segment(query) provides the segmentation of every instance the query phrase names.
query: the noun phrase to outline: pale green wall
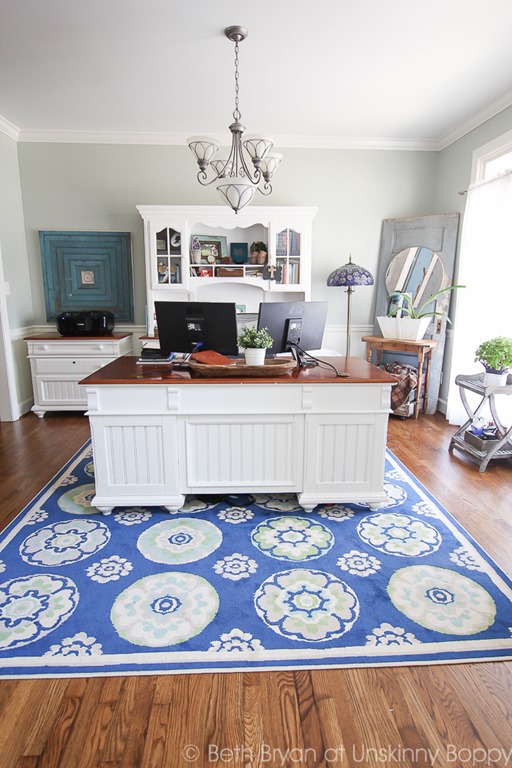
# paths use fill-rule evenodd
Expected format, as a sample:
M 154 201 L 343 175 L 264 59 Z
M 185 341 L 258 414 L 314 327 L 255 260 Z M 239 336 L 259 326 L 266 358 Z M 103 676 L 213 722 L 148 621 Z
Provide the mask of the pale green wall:
M 200 188 L 195 178 L 195 164 L 187 147 L 40 143 L 18 143 L 0 133 L 0 240 L 2 244 L 5 277 L 11 288 L 8 304 L 11 331 L 46 323 L 38 233 L 39 229 L 131 231 L 133 240 L 136 325 L 144 325 L 145 288 L 142 223 L 135 206 L 139 204 L 220 204 L 214 188 Z M 355 150 L 285 149 L 271 198 L 257 196 L 255 204 L 318 206 L 313 233 L 312 299 L 330 301 L 328 324 L 345 324 L 346 300 L 343 292 L 327 288 L 325 282 L 330 271 L 348 260 L 348 254 L 376 275 L 382 220 L 392 218 L 464 211 L 465 198 L 457 193 L 469 186 L 473 150 L 512 128 L 512 106 L 440 152 Z M 374 288 L 358 290 L 353 303 L 353 324 L 374 326 Z M 14 345 L 18 376 L 22 383 L 20 400 L 26 400 L 30 387 L 23 343 L 18 339 Z
M 136 324 L 144 324 L 145 289 L 142 221 L 136 209 L 137 204 L 220 204 L 215 188 L 201 188 L 195 179 L 195 161 L 187 147 L 21 143 L 18 148 L 35 324 L 46 323 L 38 238 L 39 229 L 131 231 L 133 239 Z M 324 284 L 329 272 L 347 261 L 350 252 L 355 261 L 376 272 L 382 220 L 389 217 L 424 215 L 437 212 L 433 203 L 437 169 L 437 154 L 433 152 L 287 149 L 276 177 L 272 197 L 257 196 L 256 204 L 318 206 L 313 235 L 313 299 L 330 301 L 329 323 L 345 323 L 345 300 Z M 373 325 L 373 289 L 364 289 L 353 303 L 353 323 Z
M 4 278 L 10 285 L 10 294 L 6 299 L 10 328 L 16 328 L 31 325 L 33 316 L 29 280 L 20 180 L 18 165 L 18 143 L 0 132 L 0 241 L 2 252 Z

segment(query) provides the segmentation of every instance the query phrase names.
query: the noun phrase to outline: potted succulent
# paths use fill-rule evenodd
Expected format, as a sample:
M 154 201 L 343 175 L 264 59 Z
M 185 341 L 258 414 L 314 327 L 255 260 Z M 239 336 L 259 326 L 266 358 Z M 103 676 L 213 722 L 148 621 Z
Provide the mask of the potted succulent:
M 497 386 L 506 384 L 508 376 L 508 372 L 512 367 L 512 339 L 501 336 L 482 342 L 475 351 L 475 361 L 483 364 L 485 369 L 484 380 L 484 384 Z
M 267 257 L 267 245 L 261 241 L 256 241 L 251 244 L 250 249 L 251 256 L 250 263 L 264 265 L 266 261 Z
M 272 347 L 274 341 L 267 328 L 258 329 L 254 326 L 243 326 L 238 337 L 238 345 L 244 349 L 246 365 L 264 365 L 266 349 Z
M 414 307 L 411 294 L 406 292 L 395 292 L 387 298 L 393 302 L 390 307 L 387 316 L 378 316 L 377 320 L 384 338 L 411 340 L 417 341 L 423 338 L 433 316 L 443 317 L 447 313 L 426 309 L 439 295 L 466 286 L 460 285 L 452 285 L 444 288 L 431 295 L 418 307 Z

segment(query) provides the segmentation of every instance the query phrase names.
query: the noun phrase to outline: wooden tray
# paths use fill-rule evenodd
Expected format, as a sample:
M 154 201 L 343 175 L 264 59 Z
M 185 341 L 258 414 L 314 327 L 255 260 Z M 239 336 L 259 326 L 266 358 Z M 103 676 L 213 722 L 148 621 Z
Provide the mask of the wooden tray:
M 210 365 L 192 360 L 189 361 L 188 365 L 193 374 L 198 376 L 212 378 L 231 377 L 235 378 L 248 377 L 270 377 L 284 375 L 295 367 L 296 363 L 292 360 L 275 360 L 266 360 L 264 365 L 258 366 L 249 366 L 242 360 L 237 360 L 231 365 Z

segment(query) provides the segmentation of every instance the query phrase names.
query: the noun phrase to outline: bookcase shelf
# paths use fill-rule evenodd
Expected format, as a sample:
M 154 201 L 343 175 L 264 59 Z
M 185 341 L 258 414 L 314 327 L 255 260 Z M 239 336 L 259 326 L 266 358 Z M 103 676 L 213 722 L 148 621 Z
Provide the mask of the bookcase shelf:
M 174 300 L 235 301 L 242 312 L 257 312 L 260 301 L 309 300 L 311 287 L 312 222 L 318 209 L 309 207 L 278 206 L 253 206 L 236 214 L 225 206 L 151 206 L 139 205 L 137 208 L 144 222 L 147 307 L 147 333 L 153 336 L 155 329 L 154 303 L 158 300 Z M 267 247 L 266 264 L 254 263 L 250 247 L 253 242 L 263 242 Z M 200 255 L 192 255 L 193 240 L 200 238 Z M 231 258 L 231 254 L 248 259 L 234 262 Z M 265 266 L 278 268 L 275 272 L 266 270 Z

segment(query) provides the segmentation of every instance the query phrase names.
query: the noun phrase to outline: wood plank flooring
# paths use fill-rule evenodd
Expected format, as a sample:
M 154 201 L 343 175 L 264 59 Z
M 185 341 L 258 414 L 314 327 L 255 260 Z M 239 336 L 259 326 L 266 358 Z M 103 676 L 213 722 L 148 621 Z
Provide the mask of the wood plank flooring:
M 0 681 L 0 768 L 253 768 L 371 767 L 380 768 L 455 768 L 512 766 L 512 662 L 386 668 L 127 677 Z M 464 456 L 447 452 L 450 436 L 455 431 L 440 414 L 415 420 L 390 420 L 389 447 L 469 531 L 505 570 L 511 571 L 512 523 L 512 461 L 492 462 L 484 475 Z M 15 423 L 0 423 L 0 526 L 5 526 L 90 436 L 87 418 L 79 414 L 48 414 L 41 421 L 31 413 Z

